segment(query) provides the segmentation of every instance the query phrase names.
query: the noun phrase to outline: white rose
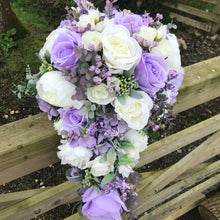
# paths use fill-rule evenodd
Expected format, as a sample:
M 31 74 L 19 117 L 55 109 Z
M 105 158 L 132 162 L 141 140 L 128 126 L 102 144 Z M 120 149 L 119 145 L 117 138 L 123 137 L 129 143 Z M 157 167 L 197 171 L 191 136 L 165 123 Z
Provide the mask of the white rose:
M 70 107 L 75 106 L 73 107 L 78 108 L 82 107 L 83 103 L 83 102 L 71 99 L 72 95 L 76 95 L 76 86 L 73 84 L 65 80 L 64 76 L 62 76 L 62 72 L 58 71 L 49 71 L 51 72 L 47 72 L 42 76 L 41 77 L 37 83 L 37 86 L 36 86 L 38 94 L 40 98 L 52 105 L 60 107 Z
M 156 38 L 157 41 L 160 41 L 161 40 L 167 35 L 168 31 L 167 25 L 161 25 L 157 31 Z
M 106 63 L 112 73 L 118 73 L 124 70 L 130 70 L 131 68 L 136 66 L 139 62 L 142 54 L 142 50 L 140 46 L 134 38 L 130 37 L 130 33 L 128 29 L 125 27 L 121 25 L 110 25 L 112 26 L 107 26 L 103 31 L 100 36 L 100 39 L 103 45 L 103 56 Z
M 131 129 L 127 131 L 124 136 L 123 139 L 129 141 L 133 144 L 135 148 L 129 149 L 124 149 L 123 152 L 125 154 L 129 157 L 137 164 L 140 157 L 139 153 L 143 151 L 147 148 L 148 139 L 147 135 L 145 136 L 141 134 L 137 131 L 133 129 Z
M 143 38 L 143 39 L 148 41 L 152 43 L 154 40 L 156 36 L 157 32 L 157 30 L 155 28 L 149 27 L 143 25 L 142 27 L 141 25 L 140 31 L 134 34 L 136 36 L 139 38 Z
M 99 46 L 101 42 L 99 38 L 100 34 L 99 32 L 95 31 L 88 31 L 84 33 L 82 37 L 82 41 L 85 49 L 90 50 L 89 47 L 89 45 L 94 45 L 94 50 L 97 51 L 101 49 L 100 47 L 99 49 Z
M 108 26 L 113 25 L 114 21 L 114 19 L 108 19 L 106 16 L 105 19 L 102 21 L 96 24 L 96 30 L 101 32 L 101 30 L 102 32 L 104 28 Z
M 123 178 L 127 178 L 130 174 L 132 171 L 133 173 L 133 170 L 131 166 L 129 165 L 119 165 L 119 169 L 118 170 L 121 175 L 122 173 Z
M 61 160 L 61 164 L 67 164 L 78 167 L 78 168 L 83 169 L 88 168 L 90 164 L 89 161 L 93 154 L 92 151 L 80 146 L 76 147 L 71 147 L 67 141 L 61 141 L 62 145 L 61 145 L 57 148 L 60 150 L 57 154 L 57 155 Z
M 87 96 L 90 102 L 96 103 L 102 105 L 106 105 L 110 103 L 114 100 L 114 95 L 113 93 L 109 93 L 107 84 L 102 83 L 99 85 L 97 85 L 93 87 L 87 89 Z
M 64 33 L 66 30 L 66 28 L 59 28 L 55 30 L 50 33 L 46 39 L 46 41 L 42 49 L 40 50 L 39 55 L 41 58 L 42 60 L 46 52 L 47 52 L 51 55 L 53 44 L 56 39 L 59 35 L 60 33 Z
M 112 77 L 111 76 L 112 80 L 107 82 L 108 87 L 114 88 L 115 87 L 120 85 L 120 80 L 116 77 Z
M 79 17 L 79 22 L 78 20 L 77 26 L 81 27 L 86 28 L 88 24 L 91 24 L 91 28 L 94 29 L 95 29 L 96 22 L 97 23 L 100 19 L 100 14 L 98 10 L 92 9 L 88 11 L 88 14 L 84 14 Z
M 104 176 L 108 174 L 109 173 L 114 171 L 114 166 L 110 161 L 100 162 L 101 156 L 99 156 L 95 158 L 96 159 L 90 162 L 91 164 L 91 174 L 94 176 Z
M 58 134 L 59 135 L 61 135 L 61 131 L 63 130 L 63 120 L 61 119 L 58 120 L 60 121 L 54 122 L 54 127 Z
M 138 129 L 143 129 L 147 124 L 150 114 L 150 110 L 151 110 L 153 106 L 153 102 L 149 96 L 149 95 L 142 91 L 137 91 L 143 97 L 140 99 L 136 99 L 132 97 L 128 96 L 125 99 L 125 104 L 123 105 L 117 100 L 119 99 L 115 99 L 114 105 L 115 107 L 115 111 L 120 119 L 121 118 L 125 121 L 126 121 L 128 125 L 130 128 L 140 130 Z

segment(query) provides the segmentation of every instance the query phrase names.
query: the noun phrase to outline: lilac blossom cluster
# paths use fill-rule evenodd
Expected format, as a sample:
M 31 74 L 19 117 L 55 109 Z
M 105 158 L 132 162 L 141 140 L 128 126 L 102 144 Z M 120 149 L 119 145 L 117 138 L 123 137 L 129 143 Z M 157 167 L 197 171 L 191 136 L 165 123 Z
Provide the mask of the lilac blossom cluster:
M 42 63 L 40 71 L 35 78 L 36 82 L 37 97 L 40 109 L 48 114 L 48 118 L 54 121 L 54 127 L 62 138 L 58 154 L 62 164 L 68 164 L 72 167 L 66 174 L 69 181 L 79 181 L 82 186 L 79 192 L 82 196 L 82 213 L 92 220 L 104 220 L 111 219 L 120 220 L 122 211 L 132 213 L 132 206 L 137 205 L 136 199 L 140 176 L 133 170 L 140 158 L 140 152 L 146 150 L 148 143 L 147 129 L 156 131 L 162 127 L 161 122 L 163 118 L 168 118 L 171 107 L 174 103 L 183 79 L 184 72 L 181 66 L 180 53 L 176 36 L 169 31 L 170 25 L 161 24 L 162 15 L 158 13 L 154 19 L 148 14 L 138 15 L 126 10 L 120 11 L 113 5 L 117 0 L 111 1 L 107 0 L 103 14 L 90 2 L 85 0 L 75 0 L 77 7 L 67 8 L 67 18 L 61 22 L 59 27 L 48 36 L 44 45 L 39 53 Z

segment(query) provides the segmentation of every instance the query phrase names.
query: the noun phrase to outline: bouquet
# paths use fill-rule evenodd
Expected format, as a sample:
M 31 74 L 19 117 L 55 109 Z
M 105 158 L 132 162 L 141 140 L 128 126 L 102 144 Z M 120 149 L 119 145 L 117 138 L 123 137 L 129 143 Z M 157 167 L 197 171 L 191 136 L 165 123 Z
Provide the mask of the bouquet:
M 66 8 L 68 13 L 66 19 L 61 22 L 59 27 L 48 36 L 44 45 L 38 54 L 42 62 L 39 73 L 33 76 L 36 85 L 37 97 L 40 109 L 48 114 L 48 118 L 54 121 L 54 127 L 62 138 L 58 154 L 62 164 L 67 164 L 71 166 L 66 175 L 68 180 L 81 183 L 81 188 L 78 193 L 82 196 L 81 212 L 90 219 L 99 220 L 111 219 L 120 220 L 122 212 L 129 212 L 134 218 L 135 214 L 132 211 L 133 206 L 137 204 L 136 199 L 138 195 L 136 191 L 141 175 L 134 171 L 135 166 L 140 158 L 140 153 L 146 149 L 148 144 L 148 132 L 163 128 L 165 122 L 169 120 L 172 114 L 171 106 L 175 103 L 179 88 L 182 82 L 184 72 L 181 66 L 179 46 L 176 36 L 170 33 L 170 28 L 176 28 L 173 24 L 165 25 L 161 23 L 162 15 L 157 13 L 155 20 L 149 14 L 137 15 L 128 10 L 119 11 L 113 4 L 117 1 L 107 0 L 104 12 L 100 12 L 91 2 L 84 0 L 75 0 L 77 7 Z

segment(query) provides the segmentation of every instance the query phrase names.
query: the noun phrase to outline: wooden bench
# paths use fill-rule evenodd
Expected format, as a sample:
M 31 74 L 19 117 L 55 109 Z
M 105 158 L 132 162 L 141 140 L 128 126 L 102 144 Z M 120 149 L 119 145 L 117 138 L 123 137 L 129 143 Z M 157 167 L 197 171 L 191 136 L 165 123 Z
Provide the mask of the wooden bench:
M 205 192 L 214 186 L 220 183 L 220 161 L 205 162 L 209 159 L 220 153 L 220 114 L 199 123 L 167 137 L 150 145 L 146 151 L 142 153 L 140 161 L 137 168 L 163 157 L 182 148 L 187 145 L 209 135 L 211 136 L 179 161 L 168 168 L 162 170 L 143 173 L 142 185 L 139 189 L 138 206 L 134 209 L 140 220 L 149 219 L 174 219 L 192 209 L 205 199 Z M 60 137 L 57 136 L 53 128 L 52 122 L 48 121 L 46 114 L 41 113 L 37 115 L 4 125 L 0 127 L 0 184 L 4 184 L 54 163 L 59 161 L 56 155 Z M 17 220 L 30 219 L 68 202 L 75 202 L 81 199 L 77 193 L 79 187 L 75 184 L 67 181 L 59 185 L 52 187 L 28 190 L 20 192 L 14 192 L 0 195 L 0 219 L 10 219 Z M 185 68 L 185 77 L 178 97 L 178 101 L 174 107 L 175 113 L 181 112 L 216 98 L 220 96 L 220 56 L 186 67 Z M 65 219 L 70 220 L 84 219 L 76 214 Z
M 206 3 L 213 5 L 211 11 L 207 11 L 185 4 L 180 3 L 176 4 L 172 4 L 168 2 L 163 2 L 162 5 L 163 5 L 170 8 L 171 9 L 170 16 L 172 18 L 176 18 L 177 20 L 178 21 L 191 26 L 207 32 L 208 32 L 213 35 L 217 33 L 220 29 L 220 1 L 218 0 L 197 0 L 200 1 L 202 5 L 203 4 L 208 4 Z

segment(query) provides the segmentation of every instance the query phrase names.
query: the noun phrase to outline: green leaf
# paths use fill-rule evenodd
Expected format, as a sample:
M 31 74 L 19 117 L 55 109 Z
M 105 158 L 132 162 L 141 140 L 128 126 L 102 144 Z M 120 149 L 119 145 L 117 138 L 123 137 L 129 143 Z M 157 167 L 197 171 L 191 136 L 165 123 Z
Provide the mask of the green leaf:
M 90 108 L 91 111 L 95 111 L 96 109 L 96 105 L 94 104 L 92 104 Z
M 135 163 L 133 162 L 135 161 L 131 160 L 132 159 L 127 156 L 126 155 L 122 156 L 119 160 L 119 165 L 131 165 Z
M 108 174 L 102 179 L 101 184 L 103 186 L 104 186 L 112 180 L 115 176 L 114 174 Z
M 20 100 L 21 98 L 21 93 L 19 91 L 17 95 Z
M 123 75 L 127 77 L 128 79 L 134 72 L 135 67 L 134 69 L 134 67 L 129 70 L 127 71 L 124 71 Z
M 106 161 L 107 159 L 107 153 L 104 153 L 99 160 L 100 163 L 102 163 Z
M 114 138 L 114 142 L 113 140 L 114 145 L 120 147 L 120 144 L 117 138 L 115 140 Z
M 86 108 L 84 108 L 79 111 L 79 115 L 84 115 L 88 112 Z
M 116 153 L 114 147 L 112 147 L 107 153 L 107 161 L 108 161 L 113 164 L 115 162 L 116 158 Z
M 97 193 L 101 193 L 101 191 L 97 185 L 94 185 L 94 191 Z
M 117 98 L 120 104 L 124 105 L 125 103 L 125 96 L 123 95 L 119 96 Z
M 23 93 L 25 91 L 26 87 L 27 86 L 18 85 L 17 87 L 19 92 Z
M 94 112 L 92 111 L 90 112 L 89 113 L 89 119 L 94 119 Z
M 142 99 L 143 97 L 139 92 L 135 90 L 131 90 L 130 92 L 130 96 L 133 98 L 138 99 Z
M 121 140 L 120 142 L 119 140 L 120 146 L 120 148 L 123 149 L 133 149 L 136 147 L 129 141 L 125 140 Z
M 78 210 L 77 210 L 80 217 L 83 217 L 82 211 L 82 207 L 83 203 L 82 203 L 78 206 Z

